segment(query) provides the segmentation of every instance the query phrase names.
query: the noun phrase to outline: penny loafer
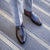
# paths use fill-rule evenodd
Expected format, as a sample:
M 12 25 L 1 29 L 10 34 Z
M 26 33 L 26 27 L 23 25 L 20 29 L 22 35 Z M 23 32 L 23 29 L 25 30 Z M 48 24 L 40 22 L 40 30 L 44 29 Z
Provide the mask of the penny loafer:
M 16 26 L 16 36 L 18 40 L 21 44 L 24 44 L 26 41 L 26 34 L 24 30 L 23 25 L 19 26 Z
M 39 18 L 31 12 L 30 11 L 30 15 L 28 15 L 25 11 L 24 9 L 24 15 L 28 16 L 32 21 L 34 23 L 39 26 L 43 25 L 42 24 Z

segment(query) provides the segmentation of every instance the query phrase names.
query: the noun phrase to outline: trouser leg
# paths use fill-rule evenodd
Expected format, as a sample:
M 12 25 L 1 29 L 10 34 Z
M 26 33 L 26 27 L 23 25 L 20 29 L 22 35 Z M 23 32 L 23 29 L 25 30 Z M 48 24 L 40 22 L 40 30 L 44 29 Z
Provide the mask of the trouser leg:
M 24 9 L 28 11 L 32 11 L 32 1 L 34 0 L 24 0 Z
M 16 26 L 20 26 L 22 24 L 23 20 L 22 14 L 23 12 L 23 1 L 21 0 L 11 0 L 10 3 L 11 5 L 12 15 L 14 19 L 14 21 L 16 25 Z

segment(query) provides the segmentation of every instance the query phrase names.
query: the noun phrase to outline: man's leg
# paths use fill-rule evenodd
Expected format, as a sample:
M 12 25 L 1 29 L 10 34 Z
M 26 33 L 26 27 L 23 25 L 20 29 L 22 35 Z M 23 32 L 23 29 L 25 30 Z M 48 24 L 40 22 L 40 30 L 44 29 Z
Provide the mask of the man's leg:
M 20 26 L 22 24 L 23 20 L 22 16 L 23 4 L 21 3 L 24 3 L 20 0 L 11 0 L 10 4 L 11 4 L 12 15 L 14 19 L 16 26 Z
M 25 41 L 25 33 L 23 27 L 23 20 L 22 16 L 23 10 L 23 1 L 21 0 L 11 0 L 10 4 L 11 4 L 12 15 L 14 19 L 16 26 L 16 35 L 20 43 L 24 43 Z
M 24 0 L 24 9 L 30 12 L 32 11 L 32 0 Z
M 24 3 L 24 13 L 26 16 L 30 16 L 29 17 L 33 22 L 34 23 L 40 26 L 42 25 L 40 24 L 42 24 L 40 20 L 37 16 L 33 14 L 32 9 L 33 0 L 25 0 Z

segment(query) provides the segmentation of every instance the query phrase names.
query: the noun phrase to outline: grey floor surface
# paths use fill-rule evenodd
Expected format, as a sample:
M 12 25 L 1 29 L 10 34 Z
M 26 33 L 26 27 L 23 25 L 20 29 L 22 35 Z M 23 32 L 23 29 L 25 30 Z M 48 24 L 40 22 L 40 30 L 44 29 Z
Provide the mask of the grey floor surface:
M 48 44 L 49 47 L 50 45 L 50 16 L 49 16 L 46 14 L 42 12 L 33 6 L 33 9 L 32 9 L 35 14 L 36 15 L 40 18 L 43 24 L 43 25 L 39 27 L 40 26 L 38 26 L 33 23 L 32 22 L 28 17 L 24 16 L 23 15 L 24 19 L 24 25 L 26 29 L 36 36 L 47 44 Z M 13 43 L 16 43 L 25 50 L 48 50 L 48 48 L 47 48 L 42 45 L 35 39 L 28 34 L 27 35 L 27 40 L 25 44 L 23 45 L 21 45 L 18 41 L 16 37 L 15 26 L 13 23 L 6 18 L 4 17 L 5 16 L 0 14 L 0 30 L 6 35 L 14 41 L 11 42 L 16 41 Z M 11 12 L 11 10 L 9 4 L 5 1 L 7 0 L 0 0 L 0 10 L 2 10 L 4 12 L 13 19 Z M 33 4 L 35 4 L 35 5 L 40 7 L 41 9 L 45 11 L 49 14 L 50 14 L 50 6 L 49 6 L 41 1 L 42 0 L 33 0 Z M 4 50 L 2 49 L 7 50 L 11 50 L 11 48 L 5 44 L 1 39 L 0 42 L 0 50 Z M 44 1 L 47 1 L 49 3 L 47 0 Z M 46 27 L 47 25 L 47 29 Z M 8 7 L 7 8 L 7 6 L 8 6 Z M 26 33 L 27 33 L 27 32 L 26 31 Z

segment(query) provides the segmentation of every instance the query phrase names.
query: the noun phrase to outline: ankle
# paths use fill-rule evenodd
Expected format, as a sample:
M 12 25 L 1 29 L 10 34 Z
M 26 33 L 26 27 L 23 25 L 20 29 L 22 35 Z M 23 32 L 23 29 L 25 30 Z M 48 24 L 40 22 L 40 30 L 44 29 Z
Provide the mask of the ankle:
M 32 13 L 24 9 L 24 13 L 25 13 L 30 16 L 31 14 Z

